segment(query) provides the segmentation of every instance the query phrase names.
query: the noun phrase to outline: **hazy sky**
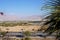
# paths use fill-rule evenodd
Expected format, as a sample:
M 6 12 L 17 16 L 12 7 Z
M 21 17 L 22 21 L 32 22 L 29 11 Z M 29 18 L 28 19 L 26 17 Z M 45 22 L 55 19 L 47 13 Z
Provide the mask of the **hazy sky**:
M 45 13 L 39 9 L 41 9 L 41 7 L 45 4 L 42 4 L 46 1 L 42 0 L 0 0 L 0 11 L 4 12 L 6 15 L 14 15 L 21 16 L 21 17 L 25 16 L 38 15 L 43 15 Z

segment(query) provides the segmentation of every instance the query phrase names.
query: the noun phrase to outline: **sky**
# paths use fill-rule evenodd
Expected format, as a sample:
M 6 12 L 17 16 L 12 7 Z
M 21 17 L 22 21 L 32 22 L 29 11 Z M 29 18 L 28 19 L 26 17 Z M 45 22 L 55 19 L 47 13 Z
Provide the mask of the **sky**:
M 41 8 L 44 4 L 46 2 L 43 0 L 0 0 L 0 11 L 5 13 L 7 15 L 14 15 L 18 16 L 23 17 L 34 15 L 42 15 L 46 13 L 42 11 Z

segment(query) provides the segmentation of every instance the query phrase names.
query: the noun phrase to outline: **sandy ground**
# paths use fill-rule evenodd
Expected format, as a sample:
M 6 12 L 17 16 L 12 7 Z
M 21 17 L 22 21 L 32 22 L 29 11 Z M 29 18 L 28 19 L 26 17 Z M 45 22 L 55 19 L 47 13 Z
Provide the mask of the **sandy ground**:
M 41 37 L 35 36 L 37 37 L 30 37 L 29 36 L 30 40 L 55 40 L 55 37 L 49 37 L 43 38 L 45 37 Z M 14 39 L 18 40 L 16 39 L 20 40 L 23 38 L 12 37 L 8 37 L 12 40 Z M 5 39 L 7 39 L 6 37 Z M 24 37 L 23 39 L 25 39 Z
M 0 26 L 0 30 L 3 31 L 7 32 L 5 31 L 12 32 L 17 32 L 28 31 L 36 31 L 42 27 L 38 26 L 21 26 L 9 27 L 4 27 Z

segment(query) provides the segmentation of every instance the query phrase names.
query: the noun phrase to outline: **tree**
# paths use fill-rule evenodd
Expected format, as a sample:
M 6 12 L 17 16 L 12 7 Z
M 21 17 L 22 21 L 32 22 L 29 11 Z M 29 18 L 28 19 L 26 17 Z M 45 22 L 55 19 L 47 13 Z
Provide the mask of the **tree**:
M 60 37 L 60 0 L 52 0 L 50 1 L 51 4 L 49 4 L 50 6 L 48 6 L 48 8 L 46 7 L 46 9 L 54 9 L 51 11 L 50 15 L 47 16 L 47 17 L 44 18 L 49 20 L 46 23 L 44 23 L 44 25 L 49 25 L 48 28 L 45 30 L 45 32 L 49 32 L 49 35 L 52 34 L 54 32 L 58 33 L 56 35 L 57 40 Z M 52 5 L 53 7 L 51 7 Z M 55 3 L 57 3 L 55 4 Z M 51 7 L 51 8 L 50 7 Z M 53 11 L 54 10 L 54 11 Z

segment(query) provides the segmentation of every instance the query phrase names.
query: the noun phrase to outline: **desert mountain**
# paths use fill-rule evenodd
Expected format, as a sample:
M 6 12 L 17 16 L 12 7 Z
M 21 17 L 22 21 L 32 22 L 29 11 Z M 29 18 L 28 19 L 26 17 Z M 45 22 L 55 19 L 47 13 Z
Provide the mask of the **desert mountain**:
M 20 20 L 31 21 L 39 21 L 43 18 L 39 15 L 36 15 L 24 17 L 19 17 L 12 15 L 11 15 L 6 16 L 8 15 L 2 15 L 4 16 L 0 15 L 0 21 L 16 21 Z

